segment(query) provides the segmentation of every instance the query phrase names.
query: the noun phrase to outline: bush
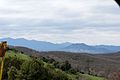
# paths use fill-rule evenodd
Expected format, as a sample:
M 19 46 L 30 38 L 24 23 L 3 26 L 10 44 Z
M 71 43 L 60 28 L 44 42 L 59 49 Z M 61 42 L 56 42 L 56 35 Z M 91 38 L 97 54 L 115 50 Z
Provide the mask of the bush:
M 17 70 L 14 66 L 11 66 L 11 67 L 7 73 L 8 73 L 8 80 L 14 80 L 16 78 Z
M 8 72 L 12 67 L 12 69 L 15 68 L 19 70 L 21 65 L 24 61 L 19 59 L 15 57 L 7 57 L 9 58 L 5 58 L 5 62 L 3 72 L 3 77 L 4 79 L 8 79 Z
M 67 71 L 71 69 L 71 64 L 67 61 L 65 61 L 61 66 L 61 68 L 63 71 Z
M 17 79 L 20 80 L 25 80 L 23 79 L 28 80 L 68 80 L 67 76 L 61 72 L 55 70 L 55 68 L 50 66 L 51 65 L 49 65 L 45 67 L 44 66 L 42 61 L 38 60 L 34 60 L 30 61 L 26 61 L 22 64 L 19 72 L 17 76 Z
M 42 62 L 35 60 L 31 60 L 33 61 L 25 61 L 21 66 L 21 68 L 18 76 L 19 76 L 20 79 L 25 79 L 29 80 L 27 79 L 31 80 L 35 79 L 36 80 L 42 80 L 46 77 L 44 76 L 46 73 L 46 71 L 44 67 L 43 68 L 43 63 L 40 63 Z
M 74 69 L 72 67 L 69 71 L 70 73 L 75 74 L 78 72 Z

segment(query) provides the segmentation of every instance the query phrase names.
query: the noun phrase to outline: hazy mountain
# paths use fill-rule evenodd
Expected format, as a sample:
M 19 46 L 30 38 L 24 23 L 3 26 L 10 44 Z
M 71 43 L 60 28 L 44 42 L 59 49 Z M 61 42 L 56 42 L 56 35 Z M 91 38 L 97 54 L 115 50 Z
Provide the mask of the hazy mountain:
M 81 43 L 82 44 L 78 43 L 80 44 L 73 44 L 64 48 L 64 51 L 79 52 L 83 52 L 92 53 L 107 53 L 112 51 L 110 50 L 109 50 L 106 48 L 98 47 L 86 45 L 87 44 Z
M 108 49 L 112 51 L 120 51 L 120 46 L 107 45 L 99 45 L 94 47 L 100 48 L 104 48 Z
M 21 46 L 26 47 L 37 50 L 38 51 L 61 51 L 76 52 L 80 52 L 95 53 L 109 53 L 116 52 L 120 51 L 120 46 L 115 46 L 101 45 L 93 46 L 87 45 L 83 43 L 71 43 L 67 42 L 65 43 L 61 43 L 57 44 L 43 41 L 29 40 L 27 40 L 23 38 L 14 39 L 12 38 L 2 38 L 4 39 L 0 39 L 0 41 L 7 41 L 9 45 L 17 46 Z
M 66 43 L 56 44 L 44 41 L 28 40 L 23 38 L 14 39 L 12 38 L 2 38 L 4 39 L 0 39 L 0 41 L 7 41 L 9 45 L 17 46 L 21 46 L 30 48 L 40 51 L 55 51 L 67 46 L 71 44 L 71 43 L 66 42 L 68 43 Z

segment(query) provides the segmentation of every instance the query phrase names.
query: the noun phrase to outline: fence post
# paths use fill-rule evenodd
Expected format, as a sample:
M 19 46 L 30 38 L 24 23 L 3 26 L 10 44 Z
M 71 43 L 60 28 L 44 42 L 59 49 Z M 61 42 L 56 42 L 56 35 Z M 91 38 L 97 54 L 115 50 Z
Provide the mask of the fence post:
M 5 52 L 6 52 L 7 42 L 5 41 L 6 42 L 1 42 L 0 45 L 0 57 L 2 58 L 0 68 L 0 80 L 2 80 L 2 76 L 3 72 L 4 64 Z

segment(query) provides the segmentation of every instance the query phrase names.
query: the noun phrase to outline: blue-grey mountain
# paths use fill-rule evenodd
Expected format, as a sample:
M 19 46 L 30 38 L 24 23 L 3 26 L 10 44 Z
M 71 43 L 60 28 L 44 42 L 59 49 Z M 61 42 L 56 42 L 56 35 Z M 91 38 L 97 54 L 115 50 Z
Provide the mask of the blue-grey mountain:
M 11 38 L 3 38 L 1 39 L 0 40 L 1 41 L 7 41 L 9 45 L 16 46 L 21 46 L 26 47 L 39 51 L 61 51 L 74 52 L 78 52 L 93 53 L 109 53 L 116 52 L 120 51 L 120 46 L 114 46 L 110 45 L 112 46 L 106 45 L 101 45 L 93 46 L 82 43 L 69 43 L 69 42 L 58 44 L 53 43 L 44 41 L 29 40 L 22 38 L 15 39 Z

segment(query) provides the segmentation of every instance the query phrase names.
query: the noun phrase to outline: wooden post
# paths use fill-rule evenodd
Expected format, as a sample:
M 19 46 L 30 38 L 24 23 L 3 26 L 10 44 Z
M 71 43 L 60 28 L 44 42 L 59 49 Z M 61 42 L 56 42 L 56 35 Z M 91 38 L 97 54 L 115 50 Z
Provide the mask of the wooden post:
M 0 72 L 0 80 L 2 80 L 3 69 L 4 65 L 4 57 L 2 57 L 1 65 Z
M 3 72 L 4 64 L 5 52 L 6 52 L 7 42 L 5 41 L 6 42 L 1 42 L 0 45 L 0 57 L 2 58 L 0 68 L 0 80 L 2 80 L 2 76 Z

